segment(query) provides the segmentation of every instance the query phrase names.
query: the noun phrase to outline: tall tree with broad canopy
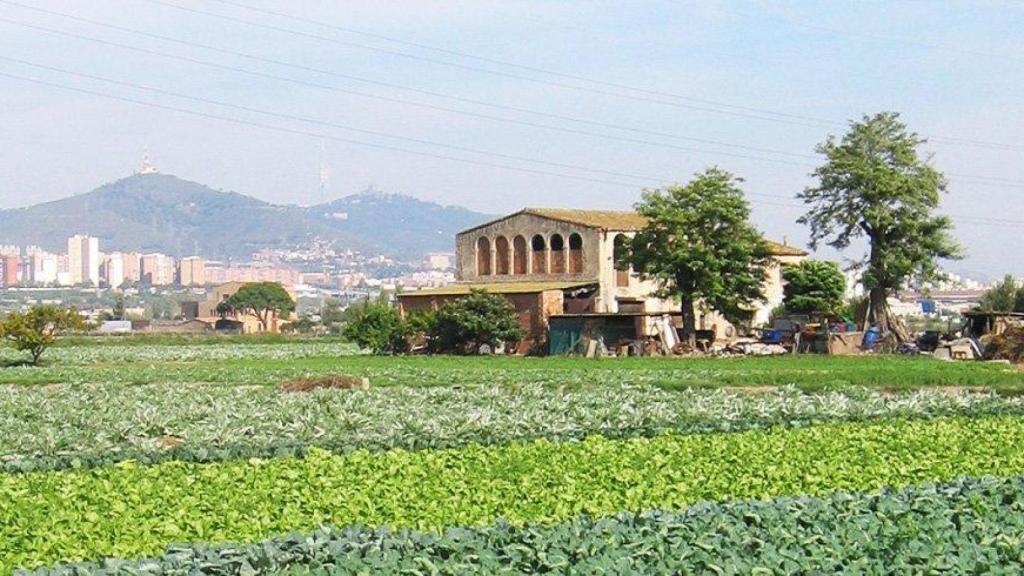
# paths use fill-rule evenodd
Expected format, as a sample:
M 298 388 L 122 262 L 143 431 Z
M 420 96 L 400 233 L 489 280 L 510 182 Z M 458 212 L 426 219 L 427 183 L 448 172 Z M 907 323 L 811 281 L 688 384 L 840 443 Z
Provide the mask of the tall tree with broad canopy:
M 811 208 L 798 221 L 811 227 L 811 247 L 816 249 L 822 242 L 839 250 L 847 249 L 854 240 L 864 238 L 870 247 L 858 264 L 864 270 L 862 282 L 868 291 L 869 301 L 865 324 L 877 326 L 900 342 L 908 341 L 909 336 L 901 321 L 890 313 L 886 299 L 912 279 L 925 281 L 939 277 L 938 259 L 958 259 L 962 252 L 951 235 L 952 222 L 949 217 L 935 214 L 947 183 L 942 174 L 918 155 L 918 148 L 926 141 L 907 129 L 896 112 L 883 112 L 852 123 L 841 141 L 832 136 L 817 146 L 817 152 L 824 155 L 826 162 L 812 173 L 818 182 L 798 195 Z
M 37 305 L 24 312 L 11 312 L 0 323 L 0 338 L 12 344 L 17 350 L 30 352 L 32 364 L 37 366 L 43 353 L 63 334 L 74 331 L 83 331 L 88 329 L 88 324 L 75 308 L 65 309 L 50 305 Z
M 692 346 L 695 342 L 696 306 L 703 305 L 720 312 L 732 322 L 742 318 L 754 303 L 764 299 L 763 289 L 766 276 L 767 247 L 761 234 L 749 221 L 750 208 L 739 185 L 743 180 L 714 166 L 699 174 L 686 185 L 646 191 L 635 209 L 648 219 L 648 224 L 633 237 L 628 247 L 626 257 L 637 274 L 660 283 L 659 296 L 677 297 L 680 302 L 683 324 L 682 339 Z
M 227 308 L 256 316 L 264 333 L 268 330 L 270 320 L 275 314 L 280 318 L 284 318 L 295 310 L 295 302 L 284 288 L 278 282 L 257 282 L 243 285 L 239 290 L 229 297 L 225 303 Z M 218 312 L 222 311 L 219 305 Z

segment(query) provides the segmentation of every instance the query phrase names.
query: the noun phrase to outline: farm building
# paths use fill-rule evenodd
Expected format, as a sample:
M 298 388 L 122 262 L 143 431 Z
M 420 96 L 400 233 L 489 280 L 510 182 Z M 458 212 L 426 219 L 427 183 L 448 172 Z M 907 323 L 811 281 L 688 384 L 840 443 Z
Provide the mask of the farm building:
M 209 293 L 205 301 L 197 301 L 183 302 L 181 306 L 183 317 L 187 320 L 198 320 L 219 331 L 235 332 L 247 334 L 263 332 L 263 329 L 258 318 L 252 313 L 234 311 L 224 314 L 218 313 L 218 305 L 225 301 L 249 282 L 229 282 L 214 287 Z M 280 318 L 274 313 L 267 328 L 267 333 L 280 333 L 280 324 L 295 318 Z M 284 287 L 294 300 L 295 296 L 290 288 Z
M 657 284 L 641 278 L 628 268 L 617 264 L 620 254 L 630 238 L 646 225 L 646 219 L 636 212 L 529 208 L 458 233 L 456 240 L 457 283 L 446 287 L 399 294 L 399 305 L 403 313 L 432 308 L 477 289 L 505 295 L 515 306 L 527 337 L 516 349 L 521 352 L 536 350 L 546 346 L 550 318 L 555 316 L 622 315 L 635 317 L 638 336 L 652 335 L 663 314 L 678 315 L 678 305 L 672 300 L 655 296 Z M 781 266 L 802 261 L 808 255 L 805 251 L 784 244 L 769 243 L 773 259 L 767 273 L 765 290 L 767 301 L 752 311 L 754 324 L 767 321 L 770 310 L 782 300 Z M 710 313 L 698 318 L 700 328 L 715 331 L 719 337 L 731 335 L 732 327 L 716 313 Z

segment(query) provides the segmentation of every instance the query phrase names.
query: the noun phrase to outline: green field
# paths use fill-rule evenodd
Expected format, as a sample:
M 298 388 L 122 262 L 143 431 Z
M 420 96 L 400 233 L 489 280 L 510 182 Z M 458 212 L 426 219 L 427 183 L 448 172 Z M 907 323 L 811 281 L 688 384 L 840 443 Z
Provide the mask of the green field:
M 0 350 L 0 575 L 19 569 L 81 574 L 498 574 L 549 573 L 562 574 L 1021 573 L 1024 560 L 1024 373 L 1010 365 L 885 356 L 688 359 L 658 358 L 373 357 L 335 339 L 162 337 L 69 340 L 47 352 L 43 367 L 20 366 L 14 350 Z M 290 379 L 332 375 L 368 376 L 371 388 L 288 391 L 278 385 Z
M 332 340 L 322 341 L 183 339 L 158 340 L 115 340 L 111 343 L 77 342 L 48 350 L 42 367 L 10 366 L 0 370 L 0 384 L 114 383 L 119 384 L 180 383 L 277 384 L 287 379 L 337 374 L 369 377 L 375 386 L 400 386 L 502 385 L 535 383 L 558 386 L 617 383 L 655 385 L 670 388 L 736 386 L 774 386 L 793 385 L 808 391 L 851 386 L 865 386 L 898 389 L 938 386 L 990 387 L 1010 394 L 1024 389 L 1024 371 L 1007 365 L 975 362 L 942 363 L 932 359 L 884 356 L 852 357 L 830 357 L 810 355 L 752 358 L 610 358 L 606 359 L 491 357 L 440 357 L 424 356 L 384 357 L 361 355 L 350 345 Z M 2 350 L 0 360 L 10 365 L 23 357 L 12 350 Z

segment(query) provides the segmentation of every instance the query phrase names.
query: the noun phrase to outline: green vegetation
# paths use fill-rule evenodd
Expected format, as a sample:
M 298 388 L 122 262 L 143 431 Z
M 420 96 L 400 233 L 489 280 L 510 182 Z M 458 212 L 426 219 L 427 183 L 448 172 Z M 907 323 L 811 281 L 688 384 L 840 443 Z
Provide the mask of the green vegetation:
M 987 311 L 1014 312 L 1024 312 L 1024 284 L 1019 284 L 1012 275 L 1006 275 L 1003 280 L 984 293 L 979 303 L 981 309 Z
M 389 526 L 438 531 L 450 526 L 481 526 L 502 517 L 514 525 L 530 522 L 549 524 L 568 521 L 582 514 L 602 516 L 654 508 L 680 509 L 703 500 L 761 499 L 790 494 L 822 495 L 838 491 L 865 491 L 981 475 L 1008 477 L 1024 473 L 1024 453 L 1016 442 L 1024 433 L 1024 419 L 1009 417 L 832 424 L 801 428 L 616 440 L 593 437 L 581 442 L 536 442 L 487 447 L 472 445 L 450 450 L 331 453 L 313 450 L 303 459 L 252 460 L 200 465 L 174 462 L 147 467 L 128 463 L 93 470 L 0 475 L 0 538 L 7 549 L 0 570 L 110 557 L 130 558 L 160 554 L 172 542 L 256 541 L 291 531 L 311 531 L 321 524 Z
M 926 141 L 909 131 L 896 112 L 883 112 L 852 123 L 847 133 L 838 142 L 833 135 L 816 148 L 826 162 L 815 170 L 816 185 L 807 188 L 798 196 L 809 205 L 809 211 L 798 221 L 811 227 L 811 247 L 824 243 L 839 250 L 847 249 L 854 240 L 864 238 L 870 249 L 861 262 L 864 266 L 863 283 L 868 292 L 869 301 L 867 322 L 880 328 L 902 342 L 909 339 L 904 326 L 889 312 L 887 298 L 912 279 L 929 280 L 938 276 L 938 260 L 960 258 L 961 250 L 952 236 L 953 223 L 949 216 L 937 214 L 941 194 L 946 190 L 946 180 L 940 172 L 919 156 L 918 148 Z
M 695 334 L 696 306 L 703 305 L 720 312 L 732 322 L 749 316 L 749 305 L 763 298 L 764 269 L 767 262 L 767 248 L 759 231 L 749 222 L 750 208 L 739 186 L 740 179 L 718 168 L 709 168 L 684 186 L 676 186 L 663 190 L 646 191 L 635 210 L 649 220 L 647 226 L 633 237 L 628 247 L 628 260 L 636 272 L 661 284 L 661 295 L 679 297 L 683 322 L 681 338 L 693 346 Z
M 523 331 L 518 322 L 515 309 L 505 297 L 479 290 L 473 290 L 468 296 L 446 303 L 434 311 L 421 315 L 418 320 L 433 352 L 459 354 L 478 353 L 485 344 L 493 350 L 502 344 L 519 341 L 523 336 Z
M 269 331 L 270 321 L 273 317 L 285 318 L 295 310 L 295 302 L 281 284 L 276 282 L 257 282 L 245 284 L 223 302 L 218 305 L 217 312 L 222 313 L 232 311 L 255 316 L 258 320 L 263 332 Z
M 394 354 L 407 352 L 409 348 L 408 338 L 411 334 L 411 326 L 387 300 L 386 295 L 374 302 L 367 301 L 355 308 L 341 330 L 344 337 L 375 354 Z
M 699 504 L 684 511 L 625 512 L 601 519 L 584 516 L 565 523 L 517 527 L 502 523 L 477 529 L 453 529 L 442 535 L 409 531 L 321 528 L 310 534 L 295 534 L 252 545 L 174 547 L 155 560 L 82 565 L 77 573 L 101 574 L 153 572 L 180 574 L 206 572 L 235 575 L 246 565 L 266 573 L 304 574 L 413 574 L 425 572 L 442 575 L 567 573 L 584 574 L 786 574 L 801 573 L 828 574 L 851 573 L 900 576 L 907 574 L 1017 574 L 1024 570 L 1024 516 L 1017 511 L 1024 507 L 1024 477 L 1005 479 L 974 479 L 869 495 L 838 493 L 820 497 L 784 497 L 773 500 Z
M 476 443 L 497 444 L 541 438 L 564 441 L 599 435 L 611 438 L 655 436 L 671 431 L 690 433 L 801 426 L 840 421 L 863 421 L 888 417 L 923 418 L 1009 414 L 1024 415 L 1024 398 L 975 393 L 952 394 L 932 389 L 895 395 L 872 393 L 864 389 L 808 395 L 790 387 L 759 394 L 707 389 L 668 391 L 652 386 L 603 385 L 561 390 L 540 385 L 459 388 L 447 387 L 399 387 L 364 390 L 323 389 L 302 393 L 284 392 L 276 388 L 205 385 L 170 386 L 160 384 L 139 386 L 101 385 L 46 387 L 0 387 L 0 468 L 9 472 L 103 466 L 131 458 L 148 463 L 175 460 L 192 462 L 301 455 L 314 446 L 341 453 L 355 449 L 436 449 Z
M 379 357 L 359 355 L 353 346 L 335 341 L 314 339 L 268 345 L 244 339 L 241 344 L 173 346 L 151 345 L 58 346 L 50 350 L 51 361 L 40 367 L 11 367 L 0 369 L 0 384 L 110 383 L 133 384 L 174 384 L 201 383 L 275 385 L 289 379 L 340 374 L 370 378 L 372 386 L 487 386 L 535 383 L 556 386 L 627 384 L 653 384 L 669 388 L 736 386 L 778 386 L 790 384 L 808 391 L 855 386 L 907 389 L 934 386 L 986 386 L 1009 394 L 1024 390 L 1024 373 L 1012 366 L 984 363 L 942 363 L 929 358 L 882 356 L 858 357 L 832 357 L 803 355 L 768 358 L 622 358 L 612 359 L 422 356 Z M 0 348 L 0 361 L 17 361 L 18 355 Z
M 86 321 L 75 308 L 66 309 L 50 305 L 35 305 L 25 312 L 14 311 L 7 314 L 0 324 L 0 339 L 9 343 L 17 350 L 30 353 L 32 365 L 38 365 L 42 354 L 57 341 L 57 337 L 72 331 L 83 331 L 86 327 Z
M 783 305 L 786 312 L 795 313 L 818 313 L 837 314 L 841 312 L 844 305 L 845 277 L 835 262 L 815 260 L 806 260 L 798 264 L 785 266 L 782 271 L 785 283 Z

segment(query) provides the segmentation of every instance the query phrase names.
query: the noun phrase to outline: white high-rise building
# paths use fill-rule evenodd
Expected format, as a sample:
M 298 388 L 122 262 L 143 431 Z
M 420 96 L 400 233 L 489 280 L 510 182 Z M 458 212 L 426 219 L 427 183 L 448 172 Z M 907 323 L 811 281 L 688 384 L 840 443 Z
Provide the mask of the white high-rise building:
M 98 238 L 82 235 L 76 235 L 68 239 L 68 260 L 69 284 L 76 285 L 90 283 L 94 286 L 98 286 L 100 278 L 100 259 Z
M 103 279 L 109 287 L 116 288 L 120 287 L 125 282 L 125 268 L 124 255 L 118 251 L 104 256 L 103 275 Z
M 37 248 L 29 251 L 28 274 L 27 283 L 37 285 L 47 285 L 56 283 L 58 279 L 58 255 L 47 252 Z

